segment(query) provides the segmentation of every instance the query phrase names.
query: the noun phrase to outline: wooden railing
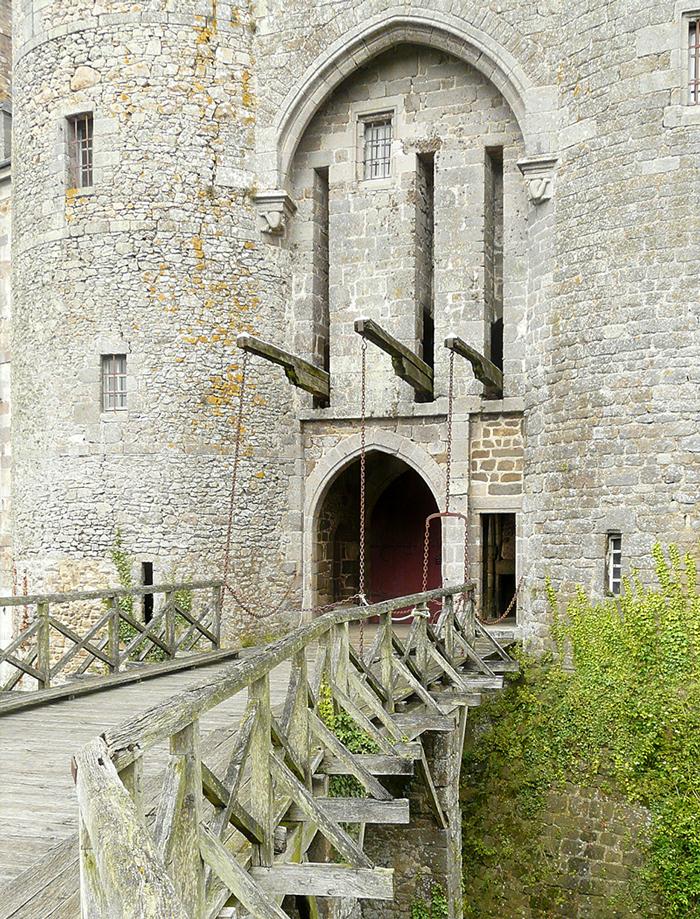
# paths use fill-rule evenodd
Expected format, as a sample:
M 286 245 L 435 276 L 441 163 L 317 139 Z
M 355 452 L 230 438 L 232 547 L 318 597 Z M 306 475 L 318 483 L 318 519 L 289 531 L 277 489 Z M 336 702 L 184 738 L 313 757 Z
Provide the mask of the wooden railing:
M 0 608 L 21 609 L 22 618 L 27 622 L 5 648 L 0 648 L 0 691 L 46 689 L 53 685 L 85 675 L 117 673 L 130 665 L 156 660 L 166 660 L 187 652 L 219 647 L 222 586 L 220 581 L 200 581 L 180 584 L 0 598 Z M 134 608 L 135 602 L 148 595 L 153 597 L 153 618 L 146 623 Z M 76 619 L 91 623 L 81 631 Z
M 231 665 L 214 680 L 187 690 L 97 738 L 75 756 L 74 769 L 79 806 L 82 916 L 86 919 L 116 916 L 213 918 L 230 902 L 254 917 L 286 919 L 280 905 L 285 895 L 393 898 L 393 871 L 375 867 L 363 849 L 364 823 L 408 823 L 408 800 L 394 800 L 376 775 L 407 775 L 416 767 L 424 775 L 439 821 L 444 817 L 420 739 L 424 730 L 450 730 L 455 707 L 478 703 L 478 692 L 503 685 L 498 673 L 513 663 L 475 619 L 471 586 L 462 585 L 372 605 L 329 612 Z M 200 739 L 200 718 L 213 708 L 245 691 L 248 701 L 230 749 L 214 733 L 204 745 Z M 337 738 L 327 715 L 342 708 L 374 745 L 375 754 L 354 754 Z M 143 773 L 144 754 L 167 740 L 171 749 L 167 771 L 144 790 Z M 378 616 L 374 646 L 363 661 L 351 643 L 350 623 Z M 367 797 L 332 798 L 318 776 L 354 775 Z M 270 676 L 281 664 L 290 668 L 284 704 L 277 711 L 271 706 Z M 306 852 L 318 832 L 336 853 L 336 861 L 309 864 Z M 409 635 L 402 641 L 392 621 L 392 611 L 417 606 Z M 475 649 L 475 635 L 481 631 L 489 643 L 490 662 Z M 429 623 L 427 602 L 443 601 L 437 624 Z M 343 825 L 360 824 L 359 839 Z M 308 670 L 313 645 L 316 663 Z

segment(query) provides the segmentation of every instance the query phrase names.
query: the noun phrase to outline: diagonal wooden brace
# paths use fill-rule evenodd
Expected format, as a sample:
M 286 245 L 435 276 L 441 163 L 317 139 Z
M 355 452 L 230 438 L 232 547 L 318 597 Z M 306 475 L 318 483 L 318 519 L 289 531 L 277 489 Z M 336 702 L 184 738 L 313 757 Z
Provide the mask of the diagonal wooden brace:
M 431 367 L 408 348 L 384 330 L 373 320 L 365 318 L 355 320 L 354 328 L 357 333 L 390 355 L 395 374 L 414 388 L 417 394 L 429 400 L 433 398 L 434 386 L 433 371 Z
M 502 398 L 503 390 L 503 373 L 497 366 L 457 336 L 447 336 L 444 344 L 446 348 L 465 358 L 471 363 L 475 377 L 485 386 L 497 392 L 497 398 Z
M 293 354 L 246 333 L 237 336 L 237 344 L 240 349 L 263 358 L 271 362 L 282 366 L 289 381 L 294 385 L 310 393 L 319 399 L 328 400 L 330 396 L 330 375 L 325 371 L 315 366 L 309 362 Z

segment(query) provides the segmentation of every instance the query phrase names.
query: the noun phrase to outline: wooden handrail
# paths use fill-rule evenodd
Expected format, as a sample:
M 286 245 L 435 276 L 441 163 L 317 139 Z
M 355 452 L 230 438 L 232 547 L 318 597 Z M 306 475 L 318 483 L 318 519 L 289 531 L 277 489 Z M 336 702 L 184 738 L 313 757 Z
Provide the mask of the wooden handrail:
M 316 642 L 336 625 L 389 614 L 407 607 L 456 596 L 473 590 L 473 584 L 462 584 L 457 587 L 443 588 L 366 606 L 356 606 L 324 614 L 309 624 L 299 627 L 283 638 L 267 646 L 262 650 L 230 665 L 227 672 L 208 684 L 188 689 L 124 722 L 103 735 L 110 756 L 120 770 L 128 765 L 150 748 L 181 730 L 192 721 L 262 677 L 309 644 Z
M 106 599 L 114 597 L 142 596 L 147 594 L 162 593 L 171 593 L 189 590 L 197 590 L 223 587 L 223 580 L 203 580 L 201 581 L 183 582 L 175 584 L 136 586 L 129 588 L 107 588 L 91 591 L 80 591 L 60 593 L 38 594 L 0 597 L 0 607 L 11 607 L 33 605 L 43 602 L 47 602 L 53 605 L 87 600 Z
M 283 896 L 300 892 L 381 899 L 393 898 L 393 871 L 377 868 L 363 850 L 363 833 L 356 839 L 346 831 L 347 823 L 407 823 L 409 800 L 396 798 L 375 776 L 420 774 L 439 827 L 448 825 L 421 738 L 424 731 L 464 730 L 467 706 L 479 703 L 479 688 L 498 689 L 499 678 L 484 672 L 475 644 L 473 584 L 462 584 L 374 604 L 330 611 L 227 668 L 224 672 L 129 719 L 92 742 L 75 757 L 74 768 L 80 812 L 81 901 L 83 919 L 108 919 L 109 914 L 132 915 L 146 902 L 158 905 L 156 911 L 138 915 L 187 915 L 194 919 L 213 919 L 233 896 L 252 917 L 280 919 Z M 249 698 L 233 745 L 209 744 L 205 763 L 199 733 L 201 716 L 245 689 Z M 358 756 L 346 747 L 326 721 L 328 698 L 376 742 L 378 753 Z M 170 758 L 160 792 L 154 786 L 152 799 L 142 801 L 140 776 L 146 751 L 167 739 L 170 743 Z M 442 612 L 434 627 L 423 616 L 416 619 L 405 642 L 395 633 L 392 612 L 443 600 Z M 369 658 L 362 661 L 350 646 L 349 623 L 379 617 L 377 640 Z M 351 774 L 370 797 L 331 799 L 323 789 L 323 774 Z M 270 693 L 270 672 L 286 661 L 291 667 L 286 699 L 280 711 L 273 711 Z M 342 855 L 346 864 L 308 862 L 307 853 L 317 831 Z M 313 675 L 307 674 L 307 648 L 314 643 L 318 647 Z M 472 669 L 466 678 L 461 669 L 465 662 Z M 154 813 L 151 827 L 143 818 Z M 412 698 L 409 708 L 398 704 Z M 214 810 L 204 809 L 205 798 Z

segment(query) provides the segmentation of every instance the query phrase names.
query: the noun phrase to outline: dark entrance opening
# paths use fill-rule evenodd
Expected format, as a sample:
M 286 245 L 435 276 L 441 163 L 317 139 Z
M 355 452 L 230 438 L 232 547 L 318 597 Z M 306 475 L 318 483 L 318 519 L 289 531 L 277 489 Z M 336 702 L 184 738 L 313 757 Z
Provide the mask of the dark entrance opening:
M 516 589 L 516 521 L 515 514 L 503 513 L 481 514 L 482 532 L 482 581 L 481 585 L 482 615 L 487 619 L 494 619 L 504 614 L 512 600 Z M 516 613 L 515 605 L 511 612 L 513 618 Z
M 142 603 L 143 619 L 146 624 L 153 619 L 154 605 L 154 596 L 151 592 L 142 595 Z M 142 586 L 150 586 L 154 584 L 153 575 L 153 562 L 142 562 Z
M 438 510 L 431 491 L 420 475 L 395 456 L 372 450 L 367 456 L 366 499 L 367 527 L 366 542 L 366 593 L 369 601 L 374 602 L 418 592 L 422 589 L 425 518 Z M 359 521 L 360 463 L 356 460 L 340 473 L 329 487 L 319 515 L 316 542 L 316 597 L 319 604 L 342 601 L 357 593 L 359 585 L 360 526 Z M 428 572 L 428 590 L 440 586 L 442 549 L 440 523 L 432 524 Z

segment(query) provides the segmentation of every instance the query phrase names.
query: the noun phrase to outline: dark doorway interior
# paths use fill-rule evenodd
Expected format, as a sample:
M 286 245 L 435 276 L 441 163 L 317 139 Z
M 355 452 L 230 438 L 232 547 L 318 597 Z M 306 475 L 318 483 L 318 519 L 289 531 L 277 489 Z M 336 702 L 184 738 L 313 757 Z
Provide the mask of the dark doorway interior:
M 142 596 L 143 619 L 146 624 L 153 619 L 154 605 L 154 596 L 151 592 Z M 150 586 L 154 584 L 153 575 L 153 562 L 142 562 L 142 586 Z
M 367 456 L 366 501 L 367 516 L 366 591 L 369 601 L 374 602 L 421 591 L 422 585 L 425 518 L 438 510 L 431 491 L 420 475 L 395 456 L 372 450 Z M 357 593 L 359 584 L 360 527 L 359 522 L 360 464 L 358 459 L 341 472 L 328 489 L 319 517 L 316 544 L 316 595 L 318 604 L 342 601 Z M 441 524 L 437 521 L 432 525 L 428 575 L 428 588 L 441 586 Z
M 516 519 L 514 513 L 481 514 L 482 530 L 482 582 L 481 586 L 482 606 L 482 615 L 487 619 L 497 618 L 504 614 L 513 598 L 516 586 Z M 514 618 L 516 614 L 515 604 L 510 615 Z

